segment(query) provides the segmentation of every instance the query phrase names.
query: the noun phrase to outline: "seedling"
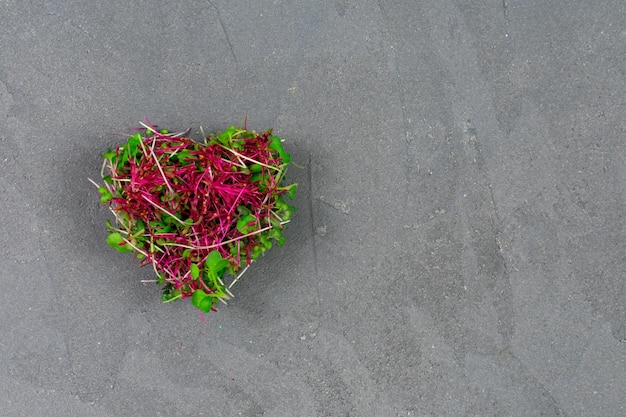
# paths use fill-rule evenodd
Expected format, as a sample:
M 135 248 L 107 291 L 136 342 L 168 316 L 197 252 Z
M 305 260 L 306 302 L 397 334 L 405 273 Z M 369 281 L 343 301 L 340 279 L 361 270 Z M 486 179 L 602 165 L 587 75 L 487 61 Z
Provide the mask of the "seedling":
M 284 243 L 283 226 L 289 222 L 294 209 L 286 200 L 294 198 L 297 184 L 284 185 L 286 170 L 291 158 L 285 150 L 281 139 L 270 130 L 260 133 L 231 125 L 226 131 L 209 134 L 201 144 L 185 136 L 186 132 L 174 133 L 158 129 L 148 122 L 128 138 L 127 142 L 104 153 L 101 174 L 103 186 L 90 180 L 98 189 L 101 202 L 109 207 L 115 217 L 116 225 L 107 220 L 109 233 L 107 243 L 120 252 L 132 252 L 142 265 L 152 265 L 157 277 L 150 281 L 163 286 L 162 302 L 190 298 L 193 305 L 203 312 L 215 311 L 217 302 L 225 302 L 234 295 L 229 291 L 254 260 L 275 245 L 280 246 Z M 226 277 L 230 277 L 229 286 L 225 284 Z

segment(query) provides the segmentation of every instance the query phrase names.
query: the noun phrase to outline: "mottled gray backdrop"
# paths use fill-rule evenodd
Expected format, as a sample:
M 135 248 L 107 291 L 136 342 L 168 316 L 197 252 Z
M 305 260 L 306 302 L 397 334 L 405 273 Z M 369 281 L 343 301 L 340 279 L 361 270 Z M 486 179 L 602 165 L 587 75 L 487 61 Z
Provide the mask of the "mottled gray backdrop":
M 453 0 L 408 1 L 394 0 L 253 0 L 171 1 L 1 0 L 0 5 L 0 313 L 0 415 L 5 416 L 393 416 L 626 416 L 626 7 L 623 1 Z M 102 152 L 124 140 L 115 132 L 126 132 L 146 117 L 171 131 L 192 127 L 192 136 L 238 123 L 247 115 L 250 128 L 274 128 L 300 168 L 290 169 L 290 179 L 299 183 L 296 214 L 286 230 L 287 244 L 265 255 L 235 288 L 236 298 L 203 323 L 190 303 L 160 304 L 158 287 L 140 283 L 154 274 L 106 246 L 105 210 L 87 177 L 98 178 Z

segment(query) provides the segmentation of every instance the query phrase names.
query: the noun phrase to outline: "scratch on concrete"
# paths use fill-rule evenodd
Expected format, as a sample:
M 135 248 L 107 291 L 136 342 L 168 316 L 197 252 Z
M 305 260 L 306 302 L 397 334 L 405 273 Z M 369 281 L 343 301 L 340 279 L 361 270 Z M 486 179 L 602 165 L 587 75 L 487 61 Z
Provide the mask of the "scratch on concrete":
M 505 24 L 506 29 L 505 30 L 505 37 L 507 37 L 508 39 L 509 33 L 509 25 L 510 21 L 509 20 L 508 5 L 508 1 L 506 0 L 502 0 L 503 13 Z
M 334 209 L 339 211 L 346 215 L 350 214 L 350 207 L 348 203 L 340 200 L 328 200 L 323 196 L 319 196 L 318 200 Z
M 4 82 L 0 80 L 0 111 L 4 114 L 8 113 L 9 109 L 14 103 L 14 95 L 9 89 L 8 85 Z
M 238 61 L 229 37 L 226 27 L 222 18 L 219 10 L 216 6 L 211 0 L 207 0 L 207 2 L 215 11 L 217 15 L 218 21 L 224 34 L 226 42 L 232 55 L 235 62 L 236 63 L 238 63 Z

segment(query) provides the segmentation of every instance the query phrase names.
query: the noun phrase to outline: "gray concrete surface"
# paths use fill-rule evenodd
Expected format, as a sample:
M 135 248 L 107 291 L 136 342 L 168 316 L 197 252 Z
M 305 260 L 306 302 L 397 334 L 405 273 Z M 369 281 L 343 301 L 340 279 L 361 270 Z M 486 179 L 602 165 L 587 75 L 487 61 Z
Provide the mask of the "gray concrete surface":
M 0 0 L 0 208 L 3 215 L 0 238 L 0 416 L 626 416 L 626 210 L 626 7 L 622 0 L 590 2 L 510 0 L 350 1 L 122 1 Z M 236 288 L 236 299 L 202 323 L 190 303 L 160 304 L 158 287 L 139 283 L 153 274 L 106 247 L 105 211 L 87 177 L 98 177 L 102 151 L 122 140 L 112 132 L 125 132 L 145 117 L 169 129 L 215 130 L 241 121 L 246 114 L 253 129 L 275 128 L 302 169 L 291 169 L 291 179 L 300 183 L 296 215 L 287 230 L 287 244 L 263 257 Z

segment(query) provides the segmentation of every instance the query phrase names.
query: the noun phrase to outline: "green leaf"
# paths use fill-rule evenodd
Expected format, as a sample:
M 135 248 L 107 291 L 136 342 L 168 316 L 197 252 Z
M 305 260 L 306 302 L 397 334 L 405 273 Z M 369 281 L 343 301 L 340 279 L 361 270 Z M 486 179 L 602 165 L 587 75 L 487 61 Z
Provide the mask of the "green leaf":
M 276 151 L 284 164 L 288 164 L 291 160 L 291 156 L 286 152 L 285 152 L 282 144 L 282 140 L 277 136 L 274 136 L 270 137 L 270 142 L 268 146 L 271 149 Z
M 293 200 L 295 196 L 295 194 L 297 190 L 297 184 L 292 184 L 289 189 L 288 195 L 291 200 Z
M 120 252 L 132 252 L 133 250 L 131 246 L 126 243 L 124 239 L 120 233 L 115 232 L 110 234 L 107 238 L 107 242 L 109 246 L 116 249 Z
M 213 299 L 209 296 L 210 297 L 205 297 L 205 298 L 201 300 L 199 308 L 204 312 L 208 312 L 210 311 L 213 304 Z
M 228 260 L 223 258 L 218 250 L 214 250 L 209 253 L 206 259 L 205 263 L 205 267 L 211 272 L 215 274 L 218 274 L 225 269 L 228 265 Z
M 206 292 L 201 289 L 198 289 L 193 292 L 192 297 L 192 302 L 194 306 L 197 306 L 201 300 L 207 297 L 208 295 Z
M 108 159 L 108 160 L 112 161 L 112 159 L 116 156 L 116 152 L 114 150 L 108 149 L 107 150 L 103 155 L 102 155 L 104 159 Z
M 256 224 L 252 223 L 256 221 L 256 217 L 252 215 L 246 215 L 242 217 L 237 221 L 237 228 L 241 233 L 246 234 L 250 232 L 256 228 Z
M 262 251 L 260 247 L 258 246 L 256 246 L 252 248 L 251 258 L 254 260 L 258 258 L 262 253 Z
M 284 152 L 284 151 L 280 137 L 274 135 L 269 138 L 270 143 L 269 144 L 269 148 L 275 150 L 279 152 Z
M 233 134 L 235 133 L 235 129 L 234 126 L 230 126 L 229 128 L 220 134 L 217 138 L 218 141 L 224 145 L 228 145 L 231 142 Z
M 262 236 L 260 240 L 260 242 L 264 247 L 267 250 L 271 249 L 272 245 L 272 242 L 264 236 Z
M 201 289 L 198 289 L 193 292 L 192 299 L 192 304 L 199 309 L 204 312 L 209 312 L 213 303 L 212 298 L 205 292 Z
M 170 160 L 174 162 L 180 162 L 182 166 L 187 165 L 190 163 L 188 160 L 193 158 L 189 150 L 183 149 L 171 157 Z
M 109 192 L 107 191 L 106 193 L 101 195 L 100 200 L 101 203 L 105 203 L 112 199 L 113 197 L 113 195 Z
M 135 158 L 135 157 L 139 151 L 138 147 L 142 139 L 141 135 L 138 133 L 128 138 L 128 145 L 127 149 L 129 154 L 129 158 L 127 159 Z
M 113 195 L 109 190 L 104 187 L 100 187 L 99 186 L 98 191 L 101 194 L 100 199 L 101 203 L 105 203 L 110 200 L 113 199 Z
M 286 210 L 289 210 L 290 206 L 286 203 L 277 198 L 274 203 L 274 204 L 277 209 L 277 210 L 279 213 Z
M 255 182 L 264 182 L 264 181 L 267 177 L 263 175 L 262 174 L 261 172 L 257 172 L 257 173 L 252 174 L 250 178 L 250 181 Z
M 197 264 L 193 263 L 192 263 L 190 267 L 190 274 L 193 279 L 197 279 L 198 278 L 200 274 L 200 270 Z
M 247 215 L 251 214 L 251 210 L 247 207 L 243 205 L 240 205 L 237 207 L 237 211 L 239 215 Z
M 179 289 L 173 289 L 173 287 L 171 287 L 165 289 L 162 297 L 162 301 L 165 302 L 171 302 L 181 298 L 182 296 Z
M 119 169 L 127 164 L 129 160 L 129 155 L 128 146 L 120 146 L 119 149 L 119 157 L 117 161 L 117 169 Z

